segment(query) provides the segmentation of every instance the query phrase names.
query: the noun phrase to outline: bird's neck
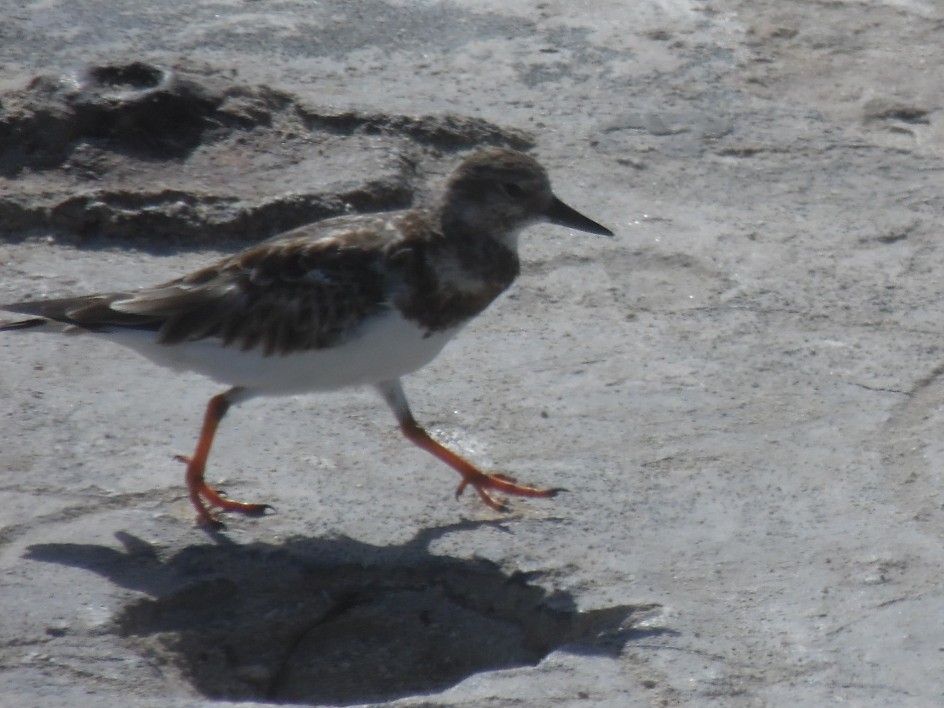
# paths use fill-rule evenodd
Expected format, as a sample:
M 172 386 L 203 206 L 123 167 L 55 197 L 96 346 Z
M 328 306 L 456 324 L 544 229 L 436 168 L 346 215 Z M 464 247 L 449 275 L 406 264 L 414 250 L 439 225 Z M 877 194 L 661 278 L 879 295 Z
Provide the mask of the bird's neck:
M 453 224 L 453 228 L 443 228 L 439 238 L 428 239 L 422 248 L 416 248 L 403 274 L 405 289 L 397 304 L 404 313 L 432 332 L 458 327 L 481 312 L 514 282 L 521 268 L 516 249 L 503 238 L 494 238 L 480 232 L 467 231 Z

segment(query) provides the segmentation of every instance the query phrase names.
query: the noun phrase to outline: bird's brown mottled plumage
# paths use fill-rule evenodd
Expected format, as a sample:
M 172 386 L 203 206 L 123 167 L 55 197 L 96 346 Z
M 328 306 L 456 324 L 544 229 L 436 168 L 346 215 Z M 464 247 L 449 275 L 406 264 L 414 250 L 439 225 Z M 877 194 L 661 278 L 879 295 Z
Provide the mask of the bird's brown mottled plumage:
M 499 242 L 470 240 L 459 244 L 450 243 L 437 228 L 432 212 L 413 213 L 408 238 L 378 237 L 389 218 L 372 216 L 344 217 L 329 222 L 341 232 L 341 237 L 312 238 L 326 223 L 302 227 L 180 278 L 143 290 L 7 305 L 8 310 L 42 317 L 94 332 L 119 327 L 157 331 L 159 343 L 167 346 L 213 337 L 246 351 L 260 348 L 267 356 L 335 346 L 355 330 L 358 324 L 392 306 L 432 333 L 458 325 L 483 311 L 519 275 L 518 255 Z M 442 268 L 461 269 L 465 279 L 481 278 L 473 290 L 459 288 L 441 273 Z

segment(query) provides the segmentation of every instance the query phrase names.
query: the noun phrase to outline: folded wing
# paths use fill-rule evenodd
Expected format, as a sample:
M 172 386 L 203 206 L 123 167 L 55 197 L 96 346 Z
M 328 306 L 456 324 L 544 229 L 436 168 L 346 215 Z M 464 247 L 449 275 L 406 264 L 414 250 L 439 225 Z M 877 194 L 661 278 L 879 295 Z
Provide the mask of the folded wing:
M 7 329 L 31 327 L 49 320 L 90 331 L 105 332 L 121 329 L 153 331 L 159 343 L 167 345 L 216 337 L 225 345 L 247 350 L 259 349 L 268 355 L 329 347 L 352 335 L 361 321 L 389 307 L 383 264 L 387 252 L 375 229 L 348 230 L 338 235 L 314 239 L 300 231 L 247 250 L 184 277 L 143 290 L 5 305 L 4 309 L 33 317 L 3 326 Z

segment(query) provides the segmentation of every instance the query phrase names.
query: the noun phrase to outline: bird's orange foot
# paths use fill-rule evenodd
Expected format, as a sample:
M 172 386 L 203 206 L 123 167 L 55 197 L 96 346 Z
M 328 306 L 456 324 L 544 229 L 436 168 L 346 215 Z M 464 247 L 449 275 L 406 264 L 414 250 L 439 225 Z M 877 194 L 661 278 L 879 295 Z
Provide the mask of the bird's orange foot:
M 217 530 L 226 527 L 223 523 L 211 509 L 218 509 L 222 512 L 235 512 L 253 516 L 262 516 L 267 510 L 274 509 L 270 504 L 241 502 L 225 498 L 225 492 L 209 487 L 203 479 L 203 471 L 194 469 L 194 462 L 189 456 L 177 455 L 176 460 L 188 465 L 187 482 L 191 501 L 197 511 L 197 524 L 204 527 Z
M 516 483 L 513 478 L 502 474 L 486 474 L 466 460 L 434 440 L 415 420 L 410 412 L 401 388 L 398 382 L 381 386 L 381 390 L 397 417 L 403 434 L 414 444 L 433 455 L 451 467 L 463 477 L 456 491 L 457 499 L 467 487 L 472 486 L 486 505 L 497 511 L 503 512 L 508 511 L 508 506 L 504 501 L 493 496 L 488 490 L 493 490 L 516 496 L 549 498 L 565 490 L 560 488 L 543 489 L 530 487 Z
M 457 499 L 468 486 L 472 486 L 486 505 L 499 512 L 508 512 L 509 508 L 506 502 L 492 495 L 488 490 L 495 490 L 510 495 L 516 496 L 550 498 L 565 490 L 560 488 L 541 489 L 518 484 L 513 478 L 503 474 L 486 474 L 477 470 L 462 472 L 463 478 L 455 492 Z

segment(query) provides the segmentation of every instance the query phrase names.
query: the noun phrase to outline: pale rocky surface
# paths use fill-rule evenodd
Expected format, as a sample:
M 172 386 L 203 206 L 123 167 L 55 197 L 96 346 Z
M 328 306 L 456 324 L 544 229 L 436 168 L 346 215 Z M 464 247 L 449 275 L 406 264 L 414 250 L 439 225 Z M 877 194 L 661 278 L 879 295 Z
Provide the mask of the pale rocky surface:
M 485 465 L 571 492 L 551 501 L 515 501 L 513 514 L 498 517 L 469 496 L 453 501 L 454 474 L 400 438 L 386 409 L 370 392 L 253 401 L 234 410 L 222 426 L 208 474 L 234 496 L 273 503 L 279 512 L 261 519 L 235 518 L 216 536 L 194 528 L 175 453 L 191 450 L 212 382 L 160 370 L 107 342 L 9 332 L 0 339 L 0 597 L 0 705 L 201 706 L 248 700 L 313 704 L 644 706 L 934 706 L 944 704 L 944 499 L 944 372 L 941 214 L 944 165 L 944 6 L 930 0 L 596 2 L 591 12 L 566 2 L 129 2 L 9 2 L 0 25 L 0 302 L 144 285 L 170 278 L 277 229 L 344 210 L 397 207 L 422 194 L 472 146 L 490 142 L 534 149 L 564 200 L 618 232 L 613 241 L 543 226 L 522 237 L 524 273 L 517 285 L 406 385 L 416 413 L 440 438 Z M 128 66 L 175 67 L 209 95 L 192 132 L 147 144 L 132 120 L 106 134 L 77 130 L 67 88 L 86 66 Z M 100 71 L 106 90 L 150 90 L 157 74 Z

